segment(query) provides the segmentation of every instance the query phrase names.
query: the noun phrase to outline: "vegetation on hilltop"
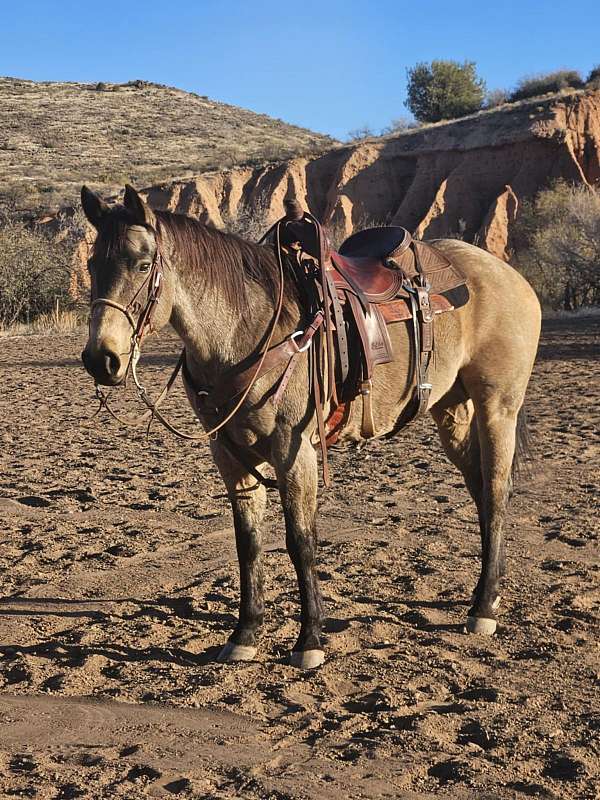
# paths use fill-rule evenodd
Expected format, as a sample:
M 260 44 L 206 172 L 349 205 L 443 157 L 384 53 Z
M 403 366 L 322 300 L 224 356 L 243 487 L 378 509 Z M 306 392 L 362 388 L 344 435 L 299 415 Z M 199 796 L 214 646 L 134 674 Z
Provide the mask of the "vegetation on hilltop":
M 36 82 L 0 77 L 0 205 L 18 211 L 32 211 L 37 215 L 76 203 L 81 184 L 85 182 L 109 195 L 127 182 L 143 185 L 213 170 L 222 170 L 237 164 L 252 164 L 287 159 L 297 155 L 321 152 L 335 144 L 331 138 L 254 112 L 211 100 L 207 97 L 143 81 L 132 81 L 126 84 Z

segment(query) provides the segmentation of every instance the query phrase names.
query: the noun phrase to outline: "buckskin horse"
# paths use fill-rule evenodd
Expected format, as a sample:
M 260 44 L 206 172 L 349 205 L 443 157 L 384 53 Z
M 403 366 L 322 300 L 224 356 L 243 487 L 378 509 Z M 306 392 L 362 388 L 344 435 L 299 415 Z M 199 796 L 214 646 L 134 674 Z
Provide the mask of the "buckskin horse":
M 291 664 L 307 670 L 324 662 L 321 632 L 323 609 L 316 571 L 317 437 L 324 451 L 332 428 L 324 429 L 336 408 L 344 408 L 343 420 L 335 425 L 339 441 L 355 441 L 371 435 L 393 434 L 416 411 L 428 410 L 435 421 L 445 453 L 461 472 L 477 508 L 482 544 L 482 566 L 466 621 L 468 632 L 491 635 L 496 629 L 500 579 L 505 572 L 503 529 L 518 449 L 527 437 L 523 404 L 537 349 L 541 315 L 535 292 L 515 269 L 482 249 L 457 239 L 440 239 L 417 248 L 403 228 L 376 228 L 351 237 L 332 261 L 322 242 L 320 252 L 302 252 L 303 243 L 289 239 L 287 249 L 303 267 L 304 285 L 281 254 L 283 245 L 250 243 L 185 216 L 151 209 L 133 188 L 127 186 L 123 205 L 110 205 L 84 186 L 81 205 L 97 233 L 89 264 L 92 299 L 89 338 L 81 359 L 98 386 L 117 386 L 135 369 L 143 336 L 171 324 L 185 345 L 180 365 L 190 401 L 205 430 L 232 507 L 240 575 L 239 620 L 218 658 L 229 662 L 254 659 L 264 612 L 261 531 L 268 482 L 258 470 L 266 463 L 272 466 L 285 517 L 287 550 L 297 574 L 301 607 L 300 633 L 291 653 Z M 417 262 L 431 256 L 463 281 L 469 292 L 453 305 L 451 284 L 442 282 L 434 298 L 427 271 Z M 379 333 L 366 340 L 364 330 L 344 338 L 344 353 L 336 337 L 350 326 L 350 305 L 357 316 L 379 323 Z M 391 357 L 360 359 L 355 353 L 372 345 L 377 350 L 386 336 Z M 382 301 L 390 301 L 405 310 L 381 330 Z M 363 401 L 342 403 L 341 370 L 355 388 L 347 400 L 361 393 Z M 303 290 L 310 272 L 316 289 L 310 296 Z M 335 271 L 338 300 L 329 296 Z M 144 393 L 150 412 L 163 418 Z M 296 210 L 289 219 L 302 219 Z

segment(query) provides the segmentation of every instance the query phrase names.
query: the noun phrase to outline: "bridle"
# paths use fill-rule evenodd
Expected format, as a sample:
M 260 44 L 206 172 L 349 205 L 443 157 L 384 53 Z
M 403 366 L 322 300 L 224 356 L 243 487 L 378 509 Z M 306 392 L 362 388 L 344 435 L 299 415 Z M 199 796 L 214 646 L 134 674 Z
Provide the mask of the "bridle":
M 185 364 L 185 347 L 182 351 L 170 377 L 157 399 L 153 401 L 140 381 L 137 374 L 137 366 L 141 353 L 141 343 L 145 333 L 152 329 L 152 317 L 160 298 L 163 286 L 165 262 L 161 251 L 159 238 L 156 229 L 147 227 L 154 235 L 156 247 L 151 268 L 147 277 L 126 306 L 107 298 L 98 298 L 92 301 L 90 308 L 92 313 L 96 307 L 106 306 L 114 308 L 124 314 L 132 329 L 131 344 L 129 352 L 129 361 L 123 381 L 130 371 L 140 397 L 149 409 L 144 414 L 135 418 L 125 417 L 114 412 L 109 403 L 109 392 L 105 392 L 96 382 L 96 396 L 100 404 L 96 414 L 105 409 L 119 422 L 127 426 L 137 427 L 142 423 L 148 422 L 148 429 L 155 418 L 170 431 L 180 438 L 195 441 L 207 438 L 216 438 L 216 434 L 231 420 L 240 409 L 258 379 L 270 349 L 275 332 L 282 313 L 284 294 L 284 269 L 278 241 L 277 252 L 279 271 L 279 289 L 275 312 L 264 348 L 258 359 L 256 368 L 234 407 L 219 423 L 197 435 L 187 433 L 176 428 L 158 409 L 169 393 L 177 376 Z M 148 293 L 145 305 L 140 312 L 136 321 L 132 313 L 136 311 L 139 304 L 137 298 L 147 285 Z M 209 394 L 201 391 L 196 394 Z M 253 468 L 252 473 L 259 476 Z M 277 229 L 276 234 L 278 240 L 279 234 Z
M 126 318 L 132 330 L 129 353 L 129 359 L 124 381 L 130 371 L 139 392 L 145 397 L 146 391 L 139 381 L 136 369 L 141 353 L 141 342 L 146 332 L 152 330 L 152 317 L 162 293 L 164 278 L 164 261 L 155 229 L 148 228 L 154 235 L 156 247 L 149 273 L 126 306 L 108 298 L 103 297 L 94 299 L 90 306 L 90 318 L 96 308 L 106 306 L 120 311 Z M 108 404 L 108 394 L 96 383 L 96 395 L 100 402 L 100 409 L 105 408 L 118 419 Z M 148 287 L 146 302 L 142 309 L 137 298 Z M 132 315 L 139 311 L 137 321 Z

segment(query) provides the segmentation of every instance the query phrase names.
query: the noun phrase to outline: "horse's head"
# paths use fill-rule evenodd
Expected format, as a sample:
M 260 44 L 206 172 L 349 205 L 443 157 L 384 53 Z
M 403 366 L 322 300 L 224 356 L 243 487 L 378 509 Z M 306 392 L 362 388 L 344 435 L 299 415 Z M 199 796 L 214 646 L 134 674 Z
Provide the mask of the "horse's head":
M 85 368 L 99 384 L 115 386 L 124 380 L 135 345 L 139 345 L 144 334 L 160 328 L 168 322 L 172 305 L 171 289 L 165 284 L 156 215 L 132 187 L 126 186 L 124 205 L 110 206 L 84 185 L 81 192 L 82 206 L 87 218 L 98 232 L 88 264 L 91 281 L 91 310 L 89 336 L 82 357 Z

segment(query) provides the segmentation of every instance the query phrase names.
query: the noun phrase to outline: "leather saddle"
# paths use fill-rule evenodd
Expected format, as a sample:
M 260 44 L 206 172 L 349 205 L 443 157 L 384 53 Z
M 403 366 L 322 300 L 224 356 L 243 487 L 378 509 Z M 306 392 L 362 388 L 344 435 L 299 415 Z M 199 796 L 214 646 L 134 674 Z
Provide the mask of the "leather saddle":
M 376 435 L 371 396 L 374 367 L 395 360 L 387 325 L 403 321 L 408 323 L 411 336 L 412 354 L 409 369 L 410 379 L 414 384 L 413 399 L 396 425 L 396 431 L 426 410 L 431 390 L 427 374 L 434 347 L 434 316 L 460 308 L 470 299 L 465 278 L 454 264 L 434 246 L 414 239 L 407 230 L 399 226 L 375 227 L 358 232 L 346 239 L 337 252 L 330 250 L 326 237 L 319 223 L 292 200 L 288 214 L 280 223 L 279 236 L 280 247 L 291 262 L 302 286 L 319 284 L 317 295 L 312 288 L 304 295 L 310 299 L 305 305 L 308 315 L 321 307 L 325 314 L 324 333 L 331 331 L 335 360 L 334 364 L 335 386 L 324 395 L 334 401 L 325 428 L 327 445 L 334 443 L 348 419 L 352 403 L 360 393 L 363 400 L 361 435 L 366 439 Z
M 427 372 L 434 345 L 434 316 L 465 305 L 469 297 L 465 278 L 455 266 L 435 247 L 413 239 L 408 231 L 398 226 L 369 228 L 350 236 L 336 252 L 330 252 L 330 268 L 338 298 L 344 308 L 351 342 L 348 350 L 361 352 L 360 365 L 356 360 L 346 379 L 341 395 L 342 402 L 354 399 L 358 392 L 363 396 L 362 436 L 368 438 L 376 435 L 371 399 L 374 367 L 393 361 L 394 355 L 387 327 L 391 323 L 412 320 L 413 368 L 416 373 L 416 383 L 413 401 L 397 427 L 402 427 L 426 409 L 432 386 L 427 381 Z M 329 434 L 330 443 L 334 442 L 341 430 L 334 425 Z
M 435 247 L 414 239 L 406 229 L 398 226 L 369 228 L 354 234 L 344 241 L 337 253 L 330 254 L 339 274 L 369 302 L 379 304 L 388 302 L 397 297 L 408 297 L 411 282 L 418 276 L 424 276 L 429 285 L 432 296 L 448 293 L 466 284 L 464 277 L 454 265 Z

